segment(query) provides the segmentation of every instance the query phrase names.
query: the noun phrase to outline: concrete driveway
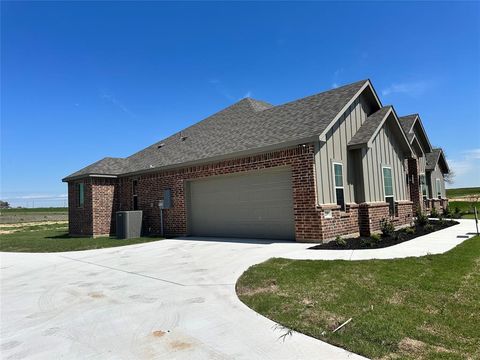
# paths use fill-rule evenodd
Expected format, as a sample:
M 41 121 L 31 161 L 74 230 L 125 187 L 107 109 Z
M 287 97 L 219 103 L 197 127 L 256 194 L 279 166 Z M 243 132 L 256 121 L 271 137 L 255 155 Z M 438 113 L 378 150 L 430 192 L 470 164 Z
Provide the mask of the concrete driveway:
M 87 359 L 349 359 L 362 358 L 344 350 L 298 333 L 282 338 L 286 331 L 278 327 L 274 323 L 251 310 L 238 300 L 235 293 L 235 282 L 247 267 L 272 257 L 315 258 L 358 258 L 350 251 L 305 251 L 309 245 L 283 242 L 241 241 L 222 241 L 211 239 L 176 239 L 110 249 L 51 254 L 1 253 L 1 359 Z M 437 241 L 416 239 L 399 248 L 378 249 L 379 257 L 397 257 L 396 254 L 409 254 L 405 247 L 419 255 L 449 250 L 470 235 L 464 235 L 475 228 L 470 221 L 436 233 Z M 375 257 L 375 250 L 369 250 L 368 257 Z
M 306 249 L 307 244 L 252 242 L 231 242 L 192 240 L 164 240 L 159 242 L 109 249 L 51 254 L 1 253 L 1 359 L 110 359 L 335 359 L 360 358 L 343 350 L 301 334 L 279 339 L 286 331 L 275 327 L 275 323 L 255 313 L 238 300 L 235 294 L 235 281 L 249 265 L 294 250 Z

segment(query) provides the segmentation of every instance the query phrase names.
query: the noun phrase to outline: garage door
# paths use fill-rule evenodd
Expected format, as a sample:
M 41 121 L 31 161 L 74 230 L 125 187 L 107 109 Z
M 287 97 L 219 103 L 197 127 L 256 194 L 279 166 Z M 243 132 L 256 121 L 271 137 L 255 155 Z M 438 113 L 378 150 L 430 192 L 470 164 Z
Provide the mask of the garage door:
M 239 175 L 225 175 L 192 181 L 187 184 L 188 198 L 188 214 L 189 234 L 197 236 L 245 237 L 247 238 L 294 239 L 294 223 L 291 169 L 279 168 L 279 169 L 250 172 Z

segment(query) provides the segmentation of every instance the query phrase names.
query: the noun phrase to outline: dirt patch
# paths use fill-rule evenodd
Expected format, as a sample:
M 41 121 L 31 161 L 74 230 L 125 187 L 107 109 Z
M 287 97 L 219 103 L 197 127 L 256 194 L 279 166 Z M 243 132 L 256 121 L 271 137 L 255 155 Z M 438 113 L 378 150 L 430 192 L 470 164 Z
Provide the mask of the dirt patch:
M 11 234 L 16 232 L 20 230 L 0 230 L 0 235 L 5 234 Z
M 175 350 L 185 350 L 191 348 L 193 345 L 190 343 L 179 341 L 174 341 L 170 343 L 171 348 Z
M 11 234 L 19 231 L 23 231 L 25 228 L 30 227 L 37 227 L 48 225 L 65 225 L 65 226 L 69 223 L 66 221 L 41 221 L 37 222 L 30 222 L 6 224 L 0 224 L 0 234 Z
M 386 301 L 390 304 L 395 305 L 399 305 L 404 303 L 405 292 L 396 292 Z
M 401 351 L 412 354 L 417 354 L 421 352 L 423 352 L 427 345 L 424 342 L 406 337 L 399 342 L 398 347 Z
M 99 292 L 91 292 L 87 294 L 89 295 L 87 296 L 91 296 L 89 297 L 97 299 L 99 298 L 103 298 L 106 296 L 103 293 Z
M 262 293 L 274 293 L 278 291 L 278 286 L 276 285 L 276 281 L 272 280 L 270 284 L 266 286 L 252 289 L 251 288 L 239 287 L 237 289 L 237 294 L 240 295 L 247 296 L 251 296 Z
M 163 337 L 166 333 L 166 332 L 159 330 L 155 330 L 157 331 L 153 331 L 152 334 L 153 336 L 158 338 Z
M 40 221 L 36 222 L 30 222 L 11 224 L 0 224 L 0 229 L 6 227 L 10 228 L 17 227 L 39 226 L 42 225 L 62 224 L 66 224 L 69 222 L 67 221 Z

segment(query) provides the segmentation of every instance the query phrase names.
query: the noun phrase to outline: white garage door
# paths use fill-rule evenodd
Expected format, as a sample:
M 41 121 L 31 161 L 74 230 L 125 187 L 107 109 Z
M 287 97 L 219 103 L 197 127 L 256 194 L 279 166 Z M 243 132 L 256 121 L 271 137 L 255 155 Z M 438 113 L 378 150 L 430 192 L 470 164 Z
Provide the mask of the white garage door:
M 278 168 L 270 170 L 264 170 L 234 175 L 217 176 L 204 179 L 191 181 L 187 184 L 188 198 L 188 216 L 189 234 L 197 236 L 209 236 L 284 239 L 292 240 L 295 238 L 293 204 L 291 172 L 289 168 Z

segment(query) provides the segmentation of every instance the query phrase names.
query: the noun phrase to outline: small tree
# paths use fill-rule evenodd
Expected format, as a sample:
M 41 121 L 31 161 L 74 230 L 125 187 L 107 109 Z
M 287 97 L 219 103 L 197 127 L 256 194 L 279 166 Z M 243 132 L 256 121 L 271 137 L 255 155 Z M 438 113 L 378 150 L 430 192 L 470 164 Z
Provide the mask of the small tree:
M 4 201 L 0 200 L 0 209 L 6 209 L 10 208 L 10 204 L 6 201 Z

